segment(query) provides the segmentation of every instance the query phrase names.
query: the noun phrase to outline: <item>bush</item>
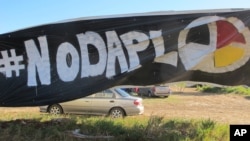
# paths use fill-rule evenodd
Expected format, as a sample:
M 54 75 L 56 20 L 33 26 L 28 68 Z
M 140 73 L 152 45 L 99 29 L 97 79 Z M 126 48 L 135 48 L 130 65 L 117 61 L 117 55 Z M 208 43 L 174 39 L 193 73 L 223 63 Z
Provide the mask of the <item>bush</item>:
M 198 91 L 211 93 L 224 93 L 222 94 L 232 93 L 246 95 L 250 95 L 250 88 L 245 86 L 232 86 L 218 87 L 214 87 L 206 85 L 202 85 L 204 86 L 199 86 L 196 88 Z

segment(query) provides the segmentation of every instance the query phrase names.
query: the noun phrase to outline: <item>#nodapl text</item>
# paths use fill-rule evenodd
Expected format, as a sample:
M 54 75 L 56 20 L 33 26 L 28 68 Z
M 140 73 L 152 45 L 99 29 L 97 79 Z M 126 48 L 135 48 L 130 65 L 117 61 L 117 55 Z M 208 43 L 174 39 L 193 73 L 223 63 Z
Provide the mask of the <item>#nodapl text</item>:
M 135 31 L 131 31 L 118 36 L 116 31 L 105 31 L 106 40 L 106 44 L 102 37 L 97 33 L 92 31 L 88 31 L 84 33 L 77 34 L 76 37 L 79 44 L 80 50 L 80 54 L 76 47 L 69 42 L 64 42 L 59 45 L 56 52 L 56 70 L 59 77 L 63 82 L 68 82 L 73 81 L 79 76 L 82 78 L 103 75 L 106 69 L 105 78 L 111 78 L 116 75 L 115 66 L 117 60 L 122 73 L 133 70 L 139 66 L 141 61 L 137 53 L 144 51 L 148 48 L 151 43 L 155 51 L 155 57 L 163 55 L 165 50 L 164 43 L 161 30 L 157 31 L 149 31 L 147 35 L 145 32 Z M 28 61 L 27 69 L 28 73 L 28 77 L 27 86 L 37 86 L 37 78 L 39 78 L 42 85 L 51 85 L 51 65 L 50 54 L 48 44 L 49 46 L 46 36 L 41 36 L 37 38 L 40 46 L 40 52 L 38 47 L 33 39 L 28 40 L 24 41 L 25 47 L 27 53 Z M 90 45 L 96 49 L 98 54 L 97 57 L 99 58 L 97 62 L 93 64 L 89 55 L 88 46 Z M 127 53 L 128 59 L 126 59 L 125 53 Z

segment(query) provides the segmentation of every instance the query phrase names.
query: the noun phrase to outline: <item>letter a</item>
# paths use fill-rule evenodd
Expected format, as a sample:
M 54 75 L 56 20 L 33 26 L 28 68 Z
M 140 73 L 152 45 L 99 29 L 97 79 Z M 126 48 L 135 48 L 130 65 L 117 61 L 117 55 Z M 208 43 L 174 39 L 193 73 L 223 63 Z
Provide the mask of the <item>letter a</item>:
M 241 134 L 239 130 L 240 129 L 236 129 L 235 134 L 234 132 L 234 136 L 241 136 Z

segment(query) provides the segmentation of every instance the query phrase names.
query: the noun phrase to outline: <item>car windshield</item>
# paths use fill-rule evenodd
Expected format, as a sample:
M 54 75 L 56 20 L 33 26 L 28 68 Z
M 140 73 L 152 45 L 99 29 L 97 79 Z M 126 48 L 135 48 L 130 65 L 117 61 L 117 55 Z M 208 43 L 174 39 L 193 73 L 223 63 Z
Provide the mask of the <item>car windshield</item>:
M 115 88 L 115 91 L 121 95 L 123 97 L 129 97 L 130 95 L 125 91 L 119 88 Z

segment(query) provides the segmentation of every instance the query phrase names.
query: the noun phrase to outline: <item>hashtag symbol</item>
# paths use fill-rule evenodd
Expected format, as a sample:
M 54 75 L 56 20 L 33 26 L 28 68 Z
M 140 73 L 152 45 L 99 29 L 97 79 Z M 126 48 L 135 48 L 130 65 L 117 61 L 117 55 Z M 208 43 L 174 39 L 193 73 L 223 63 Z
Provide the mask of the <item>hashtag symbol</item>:
M 19 76 L 20 74 L 20 70 L 25 68 L 23 64 L 21 64 L 21 61 L 23 61 L 23 56 L 16 56 L 16 54 L 15 49 L 11 49 L 10 52 L 10 56 L 9 56 L 7 51 L 1 51 L 2 58 L 0 58 L 0 72 L 4 74 L 8 79 L 8 77 L 12 77 L 12 72 L 13 70 L 16 74 L 16 76 Z

